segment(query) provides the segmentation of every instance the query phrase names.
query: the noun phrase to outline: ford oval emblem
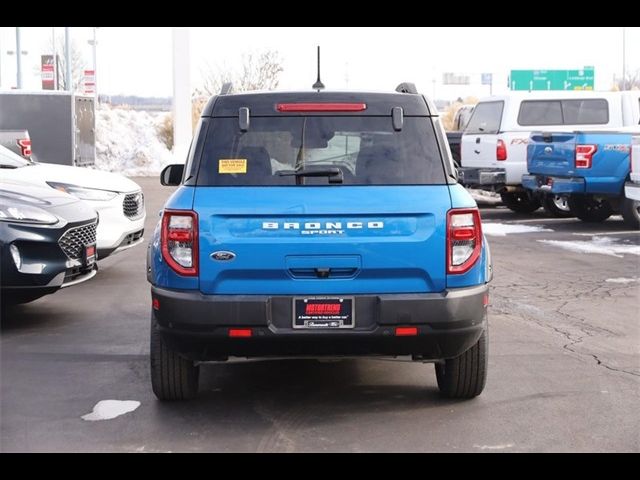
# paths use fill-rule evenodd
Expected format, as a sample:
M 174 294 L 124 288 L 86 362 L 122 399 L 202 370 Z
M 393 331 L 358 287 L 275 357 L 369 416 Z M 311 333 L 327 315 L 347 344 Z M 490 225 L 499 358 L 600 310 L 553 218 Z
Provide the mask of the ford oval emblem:
M 213 253 L 212 252 L 211 257 L 212 259 L 218 261 L 230 261 L 234 259 L 235 259 L 236 255 L 232 252 L 228 251 L 217 251 Z
M 553 152 L 553 148 L 549 146 L 548 146 L 544 148 L 544 152 L 545 154 L 549 154 Z

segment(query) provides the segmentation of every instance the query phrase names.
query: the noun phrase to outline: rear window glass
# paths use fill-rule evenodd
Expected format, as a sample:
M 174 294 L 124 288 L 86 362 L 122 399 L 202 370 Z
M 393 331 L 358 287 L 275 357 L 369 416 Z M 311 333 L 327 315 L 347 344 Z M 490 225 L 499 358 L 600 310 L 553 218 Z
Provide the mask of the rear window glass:
M 587 124 L 592 125 L 607 124 L 609 120 L 609 112 L 607 99 L 574 99 L 570 100 L 542 100 L 522 101 L 518 117 L 518 124 L 522 126 L 565 125 L 578 125 Z
M 344 185 L 446 184 L 445 174 L 431 119 L 426 117 L 405 117 L 402 131 L 394 131 L 390 117 L 322 116 L 251 117 L 249 130 L 240 132 L 237 118 L 214 118 L 208 130 L 197 181 L 198 185 L 240 186 L 279 185 L 328 185 L 330 178 L 337 180 L 336 174 L 329 176 L 322 173 L 327 171 L 338 172 Z M 319 176 L 295 176 L 294 172 L 320 172 Z
M 494 134 L 499 132 L 503 112 L 504 102 L 500 101 L 496 101 L 494 102 L 483 102 L 476 105 L 473 111 L 473 113 L 464 131 L 465 133 L 478 134 Z

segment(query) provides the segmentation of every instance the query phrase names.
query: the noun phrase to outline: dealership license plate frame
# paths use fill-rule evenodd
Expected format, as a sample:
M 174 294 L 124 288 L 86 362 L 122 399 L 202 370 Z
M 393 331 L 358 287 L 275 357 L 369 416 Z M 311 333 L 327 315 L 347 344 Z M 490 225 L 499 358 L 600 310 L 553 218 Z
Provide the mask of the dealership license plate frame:
M 329 330 L 352 329 L 355 327 L 355 297 L 351 296 L 299 296 L 292 299 L 292 325 L 294 329 L 309 330 L 313 330 L 324 329 Z M 300 311 L 301 307 L 305 306 L 310 303 L 315 304 L 335 305 L 337 304 L 341 305 L 340 312 L 338 315 L 306 315 L 304 311 Z

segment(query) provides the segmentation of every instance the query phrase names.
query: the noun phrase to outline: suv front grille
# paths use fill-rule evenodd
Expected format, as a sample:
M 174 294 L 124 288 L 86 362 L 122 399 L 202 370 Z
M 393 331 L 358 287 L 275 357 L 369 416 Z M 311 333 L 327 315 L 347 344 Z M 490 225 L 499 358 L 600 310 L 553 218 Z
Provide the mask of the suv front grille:
M 143 215 L 144 211 L 144 196 L 142 192 L 133 193 L 125 195 L 123 202 L 123 212 L 126 217 L 132 220 L 138 219 Z
M 73 260 L 82 260 L 85 246 L 97 243 L 96 242 L 96 237 L 97 223 L 93 223 L 87 225 L 71 228 L 59 239 L 58 244 L 66 255 Z

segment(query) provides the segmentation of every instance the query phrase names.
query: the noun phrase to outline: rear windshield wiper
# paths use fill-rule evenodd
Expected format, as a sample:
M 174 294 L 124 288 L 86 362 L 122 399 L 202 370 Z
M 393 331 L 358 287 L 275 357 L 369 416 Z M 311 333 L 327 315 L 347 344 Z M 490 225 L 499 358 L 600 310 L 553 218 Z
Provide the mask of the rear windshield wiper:
M 277 175 L 282 176 L 309 177 L 328 177 L 329 183 L 343 183 L 343 173 L 341 169 L 337 167 L 316 167 L 308 166 L 294 170 L 287 170 L 279 171 Z

